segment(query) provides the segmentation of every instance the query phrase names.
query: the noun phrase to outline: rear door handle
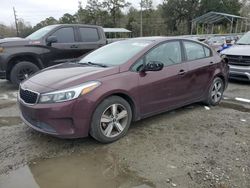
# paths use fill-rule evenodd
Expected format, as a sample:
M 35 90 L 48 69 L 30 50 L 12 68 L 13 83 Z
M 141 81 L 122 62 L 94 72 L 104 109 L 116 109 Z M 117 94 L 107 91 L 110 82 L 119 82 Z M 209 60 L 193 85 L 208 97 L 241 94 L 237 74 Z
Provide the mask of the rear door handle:
M 181 76 L 185 74 L 187 72 L 184 70 L 180 70 L 178 74 L 178 75 L 182 75 Z
M 73 45 L 71 46 L 70 47 L 70 48 L 74 48 L 75 49 L 79 47 L 77 45 Z

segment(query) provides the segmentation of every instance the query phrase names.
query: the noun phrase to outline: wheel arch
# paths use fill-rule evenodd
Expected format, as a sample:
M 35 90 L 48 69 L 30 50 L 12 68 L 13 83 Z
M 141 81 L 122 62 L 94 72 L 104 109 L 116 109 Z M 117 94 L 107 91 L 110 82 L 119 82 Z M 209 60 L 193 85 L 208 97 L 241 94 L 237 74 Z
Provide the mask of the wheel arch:
M 115 93 L 112 95 L 110 96 L 118 96 L 124 99 L 130 104 L 132 112 L 132 120 L 133 122 L 136 118 L 136 113 L 137 115 L 136 110 L 136 106 L 134 101 L 129 95 L 122 93 Z
M 132 121 L 135 121 L 139 119 L 138 112 L 138 111 L 135 100 L 127 93 L 122 91 L 115 91 L 111 93 L 108 93 L 104 95 L 99 99 L 97 104 L 95 105 L 94 109 L 96 109 L 101 102 L 106 99 L 112 96 L 117 96 L 122 98 L 128 102 L 131 107 L 132 113 Z
M 10 74 L 13 67 L 17 64 L 22 61 L 28 61 L 36 65 L 39 69 L 43 69 L 44 67 L 41 60 L 34 54 L 20 54 L 16 55 L 10 58 L 8 62 L 6 72 L 7 78 L 10 78 Z
M 217 77 L 221 79 L 222 79 L 222 80 L 224 84 L 224 90 L 226 87 L 226 80 L 224 76 L 222 75 L 224 74 L 216 74 L 214 77 L 214 79 Z

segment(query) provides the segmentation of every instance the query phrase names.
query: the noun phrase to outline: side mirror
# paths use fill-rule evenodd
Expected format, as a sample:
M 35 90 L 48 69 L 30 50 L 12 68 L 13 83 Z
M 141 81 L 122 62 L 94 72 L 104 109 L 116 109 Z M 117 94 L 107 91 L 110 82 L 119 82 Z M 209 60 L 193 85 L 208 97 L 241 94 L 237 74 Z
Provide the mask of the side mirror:
M 52 43 L 56 43 L 58 41 L 56 36 L 50 36 L 46 39 L 47 45 L 51 45 Z
M 150 61 L 143 69 L 144 72 L 151 71 L 161 71 L 163 69 L 164 65 L 162 62 L 156 61 Z

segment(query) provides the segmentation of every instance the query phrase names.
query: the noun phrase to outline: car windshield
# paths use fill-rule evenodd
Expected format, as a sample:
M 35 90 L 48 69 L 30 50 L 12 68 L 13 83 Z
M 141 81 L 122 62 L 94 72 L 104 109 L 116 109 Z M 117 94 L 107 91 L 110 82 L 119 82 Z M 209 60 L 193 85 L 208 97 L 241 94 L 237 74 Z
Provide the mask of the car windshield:
M 45 35 L 57 26 L 54 25 L 50 25 L 52 26 L 47 26 L 40 29 L 30 35 L 25 38 L 27 39 L 34 40 L 38 40 L 45 36 Z
M 247 33 L 238 40 L 237 44 L 248 45 L 250 45 L 250 32 Z
M 81 63 L 87 63 L 91 62 L 92 63 L 96 63 L 108 66 L 113 66 L 120 65 L 126 62 L 135 55 L 142 50 L 152 43 L 152 41 L 148 40 L 124 40 L 126 41 L 121 41 L 112 43 L 101 48 L 91 53 L 83 58 L 80 62 Z

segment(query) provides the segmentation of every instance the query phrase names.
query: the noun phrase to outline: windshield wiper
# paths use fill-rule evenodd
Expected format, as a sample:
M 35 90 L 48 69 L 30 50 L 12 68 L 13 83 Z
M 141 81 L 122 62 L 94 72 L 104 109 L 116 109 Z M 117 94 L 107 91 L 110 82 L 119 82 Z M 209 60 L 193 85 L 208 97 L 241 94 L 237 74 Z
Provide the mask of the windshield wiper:
M 86 63 L 81 63 L 79 64 L 84 64 L 94 66 L 105 67 L 103 68 L 109 67 L 107 65 L 98 63 L 88 62 L 84 62 Z

